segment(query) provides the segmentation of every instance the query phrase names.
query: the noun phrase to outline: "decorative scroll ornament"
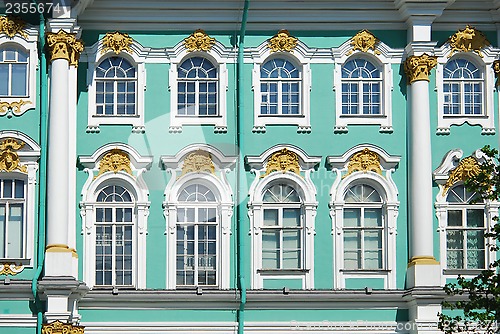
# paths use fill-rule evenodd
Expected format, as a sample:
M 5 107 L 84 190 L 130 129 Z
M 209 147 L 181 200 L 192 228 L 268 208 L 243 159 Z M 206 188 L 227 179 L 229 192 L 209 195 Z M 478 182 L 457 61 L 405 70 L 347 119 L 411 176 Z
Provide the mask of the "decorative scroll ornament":
M 22 37 L 27 38 L 28 36 L 24 30 L 26 24 L 24 21 L 17 17 L 7 16 L 0 16 L 0 34 L 3 33 L 7 35 L 11 39 L 17 34 L 21 35 Z
M 361 172 L 365 173 L 369 171 L 377 173 L 382 175 L 382 171 L 378 154 L 366 148 L 361 151 L 353 155 L 350 159 L 348 165 L 348 169 L 347 174 L 343 177 L 345 177 L 355 172 Z
M 448 179 L 444 186 L 443 195 L 457 182 L 464 181 L 468 179 L 476 176 L 480 173 L 481 169 L 479 163 L 475 158 L 470 156 L 466 158 L 462 159 L 457 167 L 450 171 Z
M 270 173 L 278 171 L 284 173 L 288 171 L 300 175 L 299 159 L 297 154 L 293 152 L 288 150 L 287 148 L 283 148 L 283 149 L 275 153 L 270 157 L 266 166 L 266 173 L 262 177 L 269 175 Z
M 453 52 L 476 52 L 480 57 L 484 57 L 480 50 L 484 47 L 490 45 L 490 43 L 487 39 L 482 32 L 468 25 L 463 29 L 458 31 L 453 35 L 449 38 L 449 43 L 452 48 L 450 55 L 448 57 L 452 56 Z
M 27 173 L 27 167 L 20 164 L 20 160 L 18 155 L 16 151 L 22 148 L 25 144 L 24 142 L 16 140 L 12 138 L 7 138 L 0 142 L 0 172 L 11 172 L 17 169 L 18 170 L 24 173 Z
M 42 334 L 84 334 L 84 326 L 78 326 L 61 322 L 58 320 L 55 321 L 49 324 L 43 324 L 42 327 Z
M 50 51 L 50 58 L 51 62 L 57 59 L 65 59 L 69 61 L 70 65 L 77 67 L 80 55 L 84 48 L 82 41 L 76 38 L 76 34 L 71 34 L 61 30 L 57 33 L 47 33 L 47 39 L 48 47 Z
M 373 52 L 377 55 L 381 53 L 375 47 L 379 40 L 369 31 L 365 29 L 363 29 L 354 36 L 351 41 L 351 45 L 353 46 L 352 50 L 348 52 L 348 55 L 352 54 L 355 50 L 359 50 L 363 52 L 368 52 L 369 49 L 373 50 Z
M 433 56 L 429 56 L 425 53 L 420 56 L 411 56 L 407 58 L 404 64 L 404 68 L 408 79 L 408 83 L 411 84 L 416 81 L 422 80 L 429 81 L 430 70 L 437 65 L 437 57 Z
M 109 171 L 114 173 L 118 173 L 119 171 L 123 171 L 133 176 L 130 165 L 131 165 L 130 159 L 126 153 L 119 149 L 113 149 L 105 155 L 100 162 L 99 167 L 99 172 L 94 179 L 98 177 L 104 173 Z
M 280 51 L 293 52 L 293 49 L 296 47 L 298 40 L 296 37 L 290 36 L 290 33 L 286 30 L 280 30 L 277 34 L 270 39 L 267 46 L 271 49 L 271 52 L 276 52 Z
M 106 33 L 106 34 L 102 40 L 102 44 L 104 47 L 101 52 L 103 54 L 109 50 L 113 50 L 115 54 L 119 54 L 120 52 L 125 51 L 132 53 L 130 46 L 133 42 L 133 39 L 127 34 L 116 31 L 114 32 L 110 32 Z
M 6 263 L 0 263 L 0 275 L 10 275 L 14 276 L 18 274 L 23 271 L 24 267 L 23 265 L 17 265 L 14 263 L 4 262 Z
M 497 78 L 497 82 L 496 84 L 497 86 L 500 85 L 500 60 L 495 60 L 493 63 L 493 69 L 495 73 Z
M 182 168 L 182 172 L 179 178 L 188 173 L 194 172 L 196 173 L 205 172 L 215 174 L 215 167 L 212 161 L 211 155 L 207 152 L 199 150 L 188 155 L 185 159 Z
M 31 104 L 31 102 L 30 101 L 26 101 L 21 99 L 20 101 L 8 102 L 0 102 L 0 114 L 11 112 L 15 114 L 21 114 L 21 107 L 27 104 Z
M 184 41 L 185 46 L 189 52 L 196 51 L 209 51 L 215 43 L 215 38 L 212 38 L 206 34 L 204 30 L 198 29 L 189 36 Z

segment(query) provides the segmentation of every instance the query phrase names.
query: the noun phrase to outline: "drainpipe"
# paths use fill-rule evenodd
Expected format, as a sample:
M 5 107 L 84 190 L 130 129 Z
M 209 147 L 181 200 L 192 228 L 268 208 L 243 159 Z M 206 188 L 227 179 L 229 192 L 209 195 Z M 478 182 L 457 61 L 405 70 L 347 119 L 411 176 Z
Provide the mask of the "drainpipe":
M 250 0 L 245 0 L 244 5 L 238 44 L 237 67 L 237 95 L 236 118 L 236 138 L 235 142 L 238 149 L 238 162 L 236 168 L 237 177 L 236 184 L 236 192 L 237 196 L 236 201 L 237 205 L 236 216 L 237 240 L 237 260 L 238 282 L 238 286 L 240 290 L 240 304 L 237 312 L 238 328 L 238 334 L 244 334 L 244 315 L 246 300 L 245 265 L 244 267 L 245 253 L 245 231 L 242 225 L 242 210 L 241 205 L 243 197 L 242 191 L 240 185 L 243 184 L 242 179 L 243 178 L 242 171 L 244 170 L 242 167 L 243 161 L 240 136 L 243 123 L 242 116 L 244 112 L 244 73 L 243 69 L 244 61 L 244 39 L 245 35 L 249 4 Z
M 39 22 L 39 40 L 40 62 L 40 89 L 39 93 L 40 99 L 40 140 L 41 154 L 39 168 L 39 195 L 38 218 L 38 241 L 37 268 L 32 280 L 32 292 L 35 302 L 35 307 L 37 311 L 37 334 L 42 334 L 43 310 L 41 302 L 37 292 L 38 280 L 41 275 L 43 267 L 45 251 L 45 210 L 46 188 L 47 140 L 47 108 L 46 97 L 48 96 L 47 81 L 47 65 L 45 55 L 45 19 L 42 12 L 40 13 Z M 31 2 L 37 5 L 36 0 L 31 0 Z

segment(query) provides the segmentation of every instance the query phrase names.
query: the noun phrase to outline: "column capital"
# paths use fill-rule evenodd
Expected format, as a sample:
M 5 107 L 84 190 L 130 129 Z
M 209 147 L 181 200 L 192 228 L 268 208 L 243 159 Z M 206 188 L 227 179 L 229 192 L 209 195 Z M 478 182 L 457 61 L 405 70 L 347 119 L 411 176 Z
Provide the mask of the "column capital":
M 429 81 L 430 70 L 437 65 L 437 57 L 424 54 L 420 56 L 411 56 L 406 59 L 404 66 L 405 72 L 408 78 L 408 84 L 412 84 L 413 82 L 422 80 Z
M 77 67 L 80 55 L 84 48 L 82 41 L 76 38 L 76 34 L 68 33 L 61 29 L 56 33 L 47 33 L 47 42 L 50 53 L 50 61 L 52 62 L 57 59 L 64 59 L 68 61 L 71 65 Z

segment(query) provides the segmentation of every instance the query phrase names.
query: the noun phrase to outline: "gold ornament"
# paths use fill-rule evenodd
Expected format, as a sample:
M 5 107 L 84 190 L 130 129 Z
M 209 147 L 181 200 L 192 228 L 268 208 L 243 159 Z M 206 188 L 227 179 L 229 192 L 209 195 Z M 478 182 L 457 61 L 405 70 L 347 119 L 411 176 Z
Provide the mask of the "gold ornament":
M 209 51 L 215 43 L 215 38 L 212 38 L 206 34 L 204 30 L 198 29 L 185 39 L 184 38 L 184 43 L 189 52 L 196 51 Z
M 47 39 L 48 47 L 50 51 L 50 58 L 51 62 L 57 59 L 66 59 L 73 66 L 77 67 L 80 55 L 84 48 L 82 41 L 76 38 L 76 34 L 71 34 L 61 30 L 57 33 L 47 33 Z
M 495 60 L 493 63 L 493 69 L 497 77 L 497 87 L 500 83 L 500 60 Z
M 445 194 L 456 182 L 463 181 L 476 176 L 480 173 L 481 170 L 478 161 L 473 157 L 468 157 L 461 160 L 457 167 L 450 171 L 448 179 L 444 186 L 443 194 Z
M 6 113 L 10 110 L 15 114 L 21 114 L 21 108 L 22 106 L 27 104 L 31 104 L 31 102 L 30 101 L 26 101 L 21 99 L 20 101 L 15 101 L 10 103 L 8 102 L 0 102 L 0 115 L 2 112 Z
M 133 176 L 130 164 L 130 159 L 126 153 L 119 149 L 113 149 L 105 155 L 100 162 L 99 167 L 99 173 L 94 179 L 98 177 L 104 173 L 109 171 L 114 173 L 118 173 L 119 171 L 123 171 Z
M 407 58 L 404 64 L 404 68 L 408 79 L 408 83 L 411 84 L 415 81 L 424 80 L 429 81 L 430 70 L 437 65 L 437 58 L 433 56 L 429 56 L 425 53 L 420 56 L 411 56 Z
M 372 49 L 375 54 L 380 54 L 380 52 L 374 48 L 377 43 L 378 43 L 378 39 L 368 30 L 365 29 L 360 31 L 353 37 L 351 42 L 351 46 L 353 46 L 352 50 L 348 52 L 348 55 L 352 54 L 354 50 L 359 50 L 363 52 L 368 52 L 369 49 Z
M 26 38 L 29 36 L 23 31 L 26 25 L 26 23 L 18 17 L 8 16 L 0 16 L 0 34 L 3 33 L 7 35 L 11 39 L 17 34 L 21 35 L 22 37 Z
M 277 34 L 270 39 L 267 46 L 271 49 L 271 52 L 285 51 L 289 52 L 293 52 L 293 49 L 297 46 L 298 39 L 290 35 L 290 33 L 286 30 L 280 30 Z
M 266 173 L 262 177 L 266 176 L 273 172 L 280 172 L 284 173 L 288 171 L 300 175 L 299 159 L 296 153 L 290 151 L 286 148 L 283 149 L 273 154 L 268 161 L 266 168 Z
M 14 263 L 4 262 L 6 263 L 0 263 L 0 275 L 10 275 L 14 276 L 18 274 L 23 271 L 24 267 L 23 265 L 17 265 Z
M 491 45 L 487 39 L 482 32 L 468 25 L 463 29 L 458 31 L 453 35 L 449 38 L 449 43 L 452 48 L 450 55 L 448 57 L 452 56 L 453 52 L 476 52 L 480 57 L 484 57 L 480 50 L 485 46 Z
M 348 169 L 347 174 L 343 177 L 345 177 L 355 172 L 361 172 L 365 173 L 369 171 L 377 173 L 382 175 L 379 155 L 374 152 L 366 148 L 361 151 L 353 155 L 350 159 L 348 165 Z
M 27 167 L 20 164 L 20 160 L 18 155 L 15 151 L 21 149 L 25 144 L 24 142 L 16 140 L 12 138 L 7 138 L 0 142 L 0 172 L 11 172 L 17 169 L 18 170 L 24 173 L 27 173 Z
M 179 178 L 188 173 L 194 172 L 196 173 L 205 172 L 215 174 L 215 167 L 212 161 L 211 156 L 208 152 L 203 151 L 199 150 L 188 155 L 185 159 L 182 168 L 182 172 Z
M 127 34 L 116 31 L 114 32 L 107 32 L 103 39 L 102 43 L 104 47 L 101 52 L 103 54 L 109 50 L 113 50 L 115 54 L 119 54 L 120 52 L 125 51 L 132 53 L 130 46 L 133 42 L 133 39 Z
M 42 334 L 84 334 L 84 326 L 78 326 L 66 323 L 64 323 L 58 320 L 55 321 L 49 324 L 43 324 L 42 327 Z

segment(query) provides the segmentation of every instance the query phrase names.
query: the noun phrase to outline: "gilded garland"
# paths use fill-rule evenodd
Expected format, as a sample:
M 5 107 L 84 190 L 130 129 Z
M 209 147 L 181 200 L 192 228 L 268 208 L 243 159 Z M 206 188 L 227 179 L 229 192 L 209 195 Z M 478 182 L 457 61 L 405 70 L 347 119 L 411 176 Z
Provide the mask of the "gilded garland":
M 7 138 L 0 142 L 0 172 L 11 172 L 15 170 L 18 170 L 24 173 L 27 173 L 27 167 L 20 164 L 19 156 L 16 151 L 22 148 L 25 144 L 24 142 L 16 140 L 12 138 Z
M 461 160 L 458 166 L 451 171 L 450 171 L 448 179 L 444 186 L 443 193 L 444 194 L 457 182 L 466 180 L 473 177 L 477 176 L 481 171 L 480 166 L 477 160 L 473 157 L 468 157 Z
M 453 35 L 449 38 L 449 43 L 452 49 L 450 54 L 448 57 L 452 56 L 453 52 L 476 52 L 480 57 L 484 57 L 480 49 L 491 44 L 486 38 L 482 32 L 468 25 L 463 29 L 458 31 Z
M 23 271 L 24 267 L 23 265 L 17 265 L 14 263 L 4 262 L 6 263 L 0 263 L 0 275 L 9 275 L 14 276 L 18 274 Z
M 351 41 L 352 50 L 348 52 L 348 55 L 352 53 L 357 50 L 364 52 L 368 52 L 370 48 L 376 54 L 381 54 L 376 48 L 376 44 L 378 43 L 378 39 L 369 31 L 365 29 L 363 29 L 354 36 Z
M 209 51 L 215 43 L 215 38 L 212 38 L 206 34 L 204 30 L 199 29 L 194 32 L 188 37 L 184 40 L 184 44 L 186 48 L 189 52 L 196 51 Z
M 275 153 L 270 157 L 266 166 L 266 171 L 262 178 L 274 172 L 280 172 L 284 173 L 288 171 L 300 175 L 299 159 L 296 153 L 290 151 L 286 147 Z
M 112 172 L 116 174 L 120 171 L 123 171 L 133 176 L 130 164 L 130 159 L 126 153 L 119 149 L 113 149 L 104 156 L 100 162 L 98 175 L 94 178 L 100 177 L 99 176 L 106 172 Z
M 268 41 L 268 46 L 271 50 L 271 52 L 276 52 L 280 51 L 293 52 L 293 49 L 296 47 L 298 40 L 296 37 L 291 36 L 287 30 L 281 30 Z
M 6 102 L 0 102 L 0 114 L 2 114 L 6 113 L 10 111 L 14 113 L 15 114 L 21 114 L 21 107 L 27 104 L 31 104 L 31 102 L 30 101 L 26 101 L 21 99 L 20 101 Z
M 115 54 L 119 54 L 120 52 L 125 51 L 132 53 L 130 46 L 133 42 L 133 39 L 127 34 L 116 31 L 114 32 L 110 32 L 106 33 L 106 34 L 102 40 L 102 45 L 104 46 L 101 52 L 102 54 L 110 50 L 114 51 Z
M 382 175 L 382 171 L 378 154 L 366 148 L 361 151 L 353 155 L 350 159 L 348 165 L 348 169 L 347 174 L 343 177 L 345 177 L 355 172 L 361 172 L 365 173 L 369 171 L 377 173 Z
M 404 68 L 408 79 L 408 83 L 411 84 L 416 81 L 422 80 L 429 81 L 429 76 L 431 69 L 437 65 L 437 58 L 434 56 L 429 56 L 425 53 L 420 56 L 411 56 L 407 58 L 404 64 Z
M 5 34 L 11 39 L 17 34 L 21 35 L 22 37 L 27 38 L 27 34 L 23 31 L 26 25 L 24 21 L 17 17 L 7 16 L 0 16 L 0 34 Z
M 78 326 L 67 323 L 64 323 L 58 320 L 48 324 L 43 324 L 42 327 L 42 334 L 84 334 L 84 326 Z
M 47 33 L 47 44 L 50 51 L 50 58 L 51 62 L 57 59 L 65 59 L 69 61 L 70 65 L 74 66 L 78 66 L 79 57 L 84 48 L 82 41 L 76 38 L 76 34 L 71 34 L 61 30 L 57 33 Z
M 182 168 L 182 172 L 179 178 L 188 173 L 192 173 L 192 172 L 196 173 L 205 172 L 215 174 L 215 167 L 212 161 L 211 155 L 207 152 L 199 150 L 188 155 L 185 159 Z

